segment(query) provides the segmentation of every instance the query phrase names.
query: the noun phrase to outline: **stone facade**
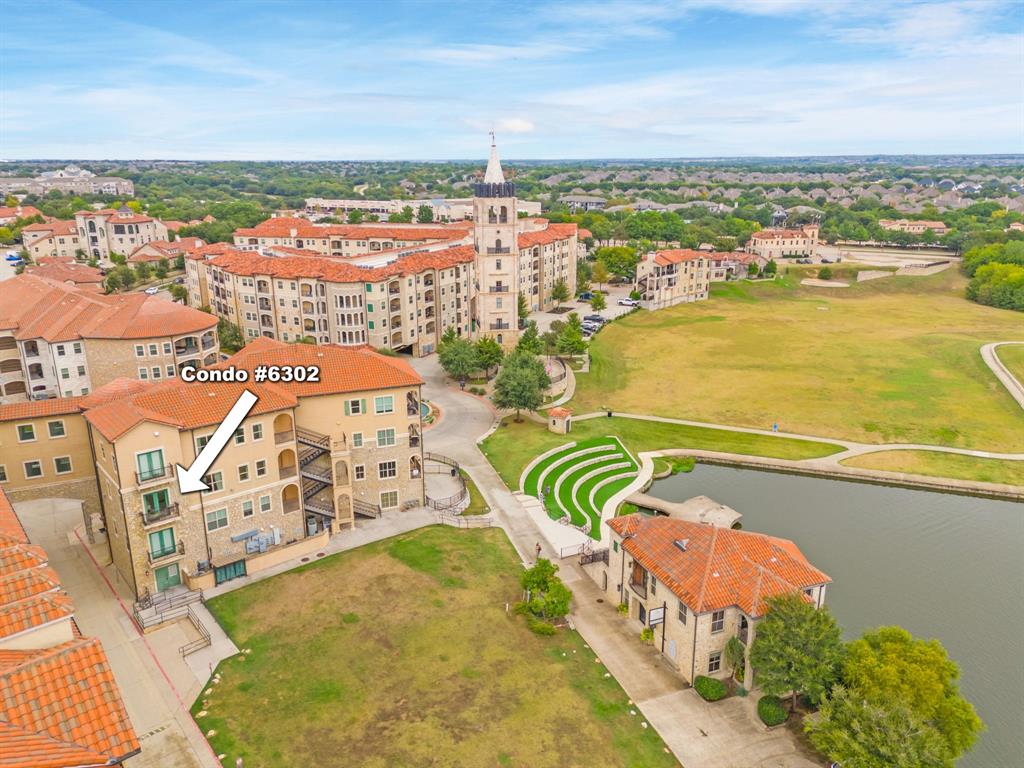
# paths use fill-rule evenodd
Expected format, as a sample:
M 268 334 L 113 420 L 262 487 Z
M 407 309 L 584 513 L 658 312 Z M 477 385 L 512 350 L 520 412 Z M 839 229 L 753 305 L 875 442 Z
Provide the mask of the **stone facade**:
M 641 307 L 651 310 L 663 309 L 681 303 L 703 300 L 708 297 L 711 278 L 711 253 L 693 250 L 664 250 L 646 253 L 637 264 L 634 287 L 640 294 Z

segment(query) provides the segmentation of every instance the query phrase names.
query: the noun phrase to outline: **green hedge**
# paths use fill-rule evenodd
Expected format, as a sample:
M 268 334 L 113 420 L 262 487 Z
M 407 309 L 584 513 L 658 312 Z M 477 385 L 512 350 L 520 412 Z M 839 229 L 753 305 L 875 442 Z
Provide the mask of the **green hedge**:
M 761 698 L 758 702 L 757 707 L 758 714 L 761 719 L 768 727 L 778 725 L 786 721 L 788 714 L 782 700 L 775 696 L 767 695 Z
M 694 688 L 699 695 L 705 700 L 710 702 L 717 701 L 726 697 L 727 693 L 727 689 L 724 683 L 717 679 L 704 676 L 697 676 L 694 682 Z

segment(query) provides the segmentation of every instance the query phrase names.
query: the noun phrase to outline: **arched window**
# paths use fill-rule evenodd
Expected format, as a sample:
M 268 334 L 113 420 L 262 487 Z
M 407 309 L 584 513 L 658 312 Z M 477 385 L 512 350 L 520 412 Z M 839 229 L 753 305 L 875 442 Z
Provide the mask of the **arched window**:
M 508 223 L 508 210 L 507 206 L 502 205 L 500 209 L 500 213 L 499 222 L 502 223 Z

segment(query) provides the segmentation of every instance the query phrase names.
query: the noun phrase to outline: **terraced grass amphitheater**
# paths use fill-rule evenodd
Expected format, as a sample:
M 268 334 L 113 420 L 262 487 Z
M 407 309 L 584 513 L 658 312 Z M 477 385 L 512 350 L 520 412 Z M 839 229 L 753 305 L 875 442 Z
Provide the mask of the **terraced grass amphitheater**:
M 557 520 L 565 519 L 567 523 L 577 527 L 596 539 L 600 539 L 601 509 L 615 494 L 623 489 L 637 476 L 638 464 L 618 439 L 610 436 L 593 438 L 557 447 L 541 455 L 527 466 L 523 473 L 520 484 L 523 493 L 539 498 L 550 518 Z

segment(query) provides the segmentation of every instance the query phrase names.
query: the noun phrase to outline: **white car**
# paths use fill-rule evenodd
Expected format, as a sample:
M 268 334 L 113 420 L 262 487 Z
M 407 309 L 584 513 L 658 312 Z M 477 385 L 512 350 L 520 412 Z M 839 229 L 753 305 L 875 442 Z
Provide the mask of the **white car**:
M 617 304 L 621 306 L 636 307 L 640 306 L 640 301 L 630 298 L 623 298 L 618 300 Z
M 149 295 L 154 295 L 158 293 L 160 289 L 157 287 L 153 286 L 146 289 L 145 288 L 145 293 Z

